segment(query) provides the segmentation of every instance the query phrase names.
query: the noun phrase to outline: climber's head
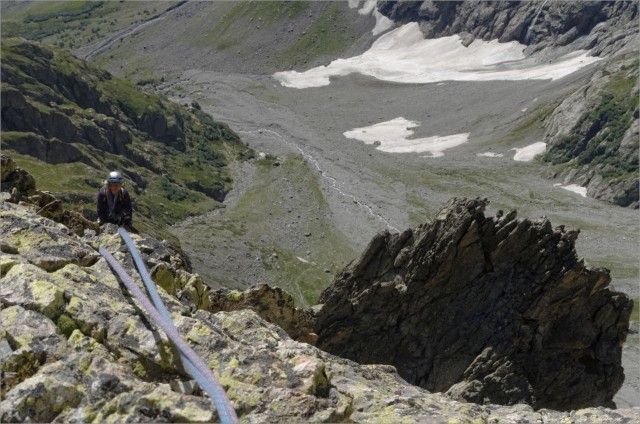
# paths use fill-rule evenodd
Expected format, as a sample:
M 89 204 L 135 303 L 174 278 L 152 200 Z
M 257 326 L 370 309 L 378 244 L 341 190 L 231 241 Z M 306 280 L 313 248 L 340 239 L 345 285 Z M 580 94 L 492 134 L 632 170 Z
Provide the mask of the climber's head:
M 107 186 L 111 192 L 115 194 L 119 191 L 122 186 L 123 182 L 123 178 L 121 174 L 117 171 L 113 171 L 108 174 L 106 181 L 107 185 Z

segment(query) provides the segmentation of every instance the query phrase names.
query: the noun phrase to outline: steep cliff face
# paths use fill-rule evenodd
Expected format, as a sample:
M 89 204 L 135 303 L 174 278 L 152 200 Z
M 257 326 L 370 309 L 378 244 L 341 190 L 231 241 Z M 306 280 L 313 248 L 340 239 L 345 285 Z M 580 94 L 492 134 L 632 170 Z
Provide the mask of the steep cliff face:
M 517 41 L 530 47 L 529 52 L 535 51 L 548 47 L 557 47 L 572 44 L 574 49 L 594 49 L 594 54 L 605 55 L 636 49 L 632 37 L 637 31 L 638 4 L 634 2 L 622 1 L 601 2 L 597 1 L 575 1 L 571 2 L 539 1 L 455 1 L 450 2 L 432 1 L 399 2 L 391 1 L 379 1 L 377 10 L 397 22 L 418 22 L 426 38 L 433 38 L 458 34 L 465 36 L 465 42 L 470 43 L 475 39 L 492 40 L 496 39 L 502 42 Z
M 481 403 L 511 404 L 525 402 L 537 408 L 569 409 L 609 403 L 624 379 L 621 363 L 621 346 L 627 334 L 632 303 L 625 294 L 612 292 L 607 287 L 611 279 L 606 269 L 588 269 L 577 257 L 573 246 L 579 232 L 556 228 L 545 218 L 535 221 L 517 220 L 514 212 L 496 218 L 484 216 L 485 200 L 452 199 L 432 221 L 400 234 L 379 233 L 360 258 L 347 267 L 321 296 L 316 325 L 319 348 L 361 363 L 384 363 L 394 365 L 406 380 L 432 391 L 446 391 L 455 398 Z
M 637 54 L 630 54 L 612 61 L 606 68 L 598 72 L 576 92 L 566 98 L 544 122 L 545 130 L 544 140 L 547 144 L 547 151 L 541 159 L 553 165 L 547 172 L 550 177 L 563 179 L 565 184 L 573 183 L 587 188 L 587 195 L 622 206 L 638 208 L 639 188 L 638 172 L 639 168 L 638 142 L 640 138 L 638 65 Z

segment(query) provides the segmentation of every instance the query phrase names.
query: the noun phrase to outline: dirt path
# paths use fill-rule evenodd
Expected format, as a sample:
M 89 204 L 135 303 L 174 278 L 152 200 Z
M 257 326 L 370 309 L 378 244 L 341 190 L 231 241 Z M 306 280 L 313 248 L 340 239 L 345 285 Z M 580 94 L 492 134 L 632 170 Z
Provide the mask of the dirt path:
M 140 30 L 149 25 L 154 24 L 159 20 L 164 19 L 167 14 L 185 5 L 188 1 L 184 0 L 170 6 L 161 13 L 153 16 L 142 22 L 137 23 L 128 28 L 119 31 L 114 35 L 106 39 L 100 39 L 93 43 L 86 45 L 81 48 L 74 51 L 75 55 L 83 59 L 88 61 L 95 56 L 109 49 L 113 44 L 126 37 L 130 36 Z

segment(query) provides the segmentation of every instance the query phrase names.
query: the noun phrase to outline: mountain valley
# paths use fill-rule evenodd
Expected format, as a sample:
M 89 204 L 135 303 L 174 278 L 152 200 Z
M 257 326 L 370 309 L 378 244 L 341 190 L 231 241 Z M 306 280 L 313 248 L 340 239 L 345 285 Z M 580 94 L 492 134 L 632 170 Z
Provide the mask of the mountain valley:
M 593 80 L 607 87 L 622 87 L 619 100 L 637 106 L 625 112 L 631 126 L 623 129 L 625 140 L 638 141 L 637 68 L 621 56 L 638 51 L 637 27 L 629 36 L 627 12 L 620 12 L 618 41 L 605 43 L 616 36 L 573 33 L 574 41 L 559 41 L 544 32 L 544 19 L 553 17 L 547 2 L 533 2 L 532 12 L 521 10 L 517 16 L 530 21 L 519 31 L 531 42 L 525 51 L 531 60 L 549 64 L 570 51 L 583 49 L 593 38 L 604 59 L 578 68 L 559 79 L 472 80 L 401 83 L 355 73 L 331 76 L 328 85 L 304 88 L 289 88 L 273 75 L 278 72 L 322 70 L 334 61 L 365 55 L 380 36 L 371 31 L 386 19 L 395 18 L 382 36 L 435 12 L 416 2 L 412 10 L 389 9 L 395 2 L 378 2 L 386 17 L 365 2 L 126 2 L 118 7 L 110 2 L 90 7 L 79 1 L 66 24 L 39 36 L 34 25 L 46 26 L 60 10 L 38 10 L 38 2 L 22 5 L 2 2 L 3 39 L 16 35 L 57 45 L 143 90 L 174 102 L 184 116 L 211 115 L 211 127 L 229 129 L 228 163 L 216 170 L 225 186 L 218 203 L 202 189 L 190 185 L 188 192 L 202 202 L 185 212 L 179 203 L 168 203 L 170 213 L 157 226 L 153 208 L 145 205 L 146 230 L 178 242 L 194 269 L 210 287 L 243 290 L 256 283 L 267 283 L 289 291 L 298 307 L 310 308 L 343 268 L 353 262 L 379 231 L 398 233 L 432 219 L 451 197 L 489 199 L 487 216 L 516 209 L 520 217 L 547 217 L 554 225 L 580 230 L 575 249 L 588 266 L 610 269 L 613 289 L 626 293 L 635 303 L 623 356 L 626 380 L 614 400 L 619 407 L 640 406 L 640 339 L 638 335 L 640 288 L 637 145 L 622 153 L 608 141 L 599 149 L 610 153 L 594 165 L 547 161 L 540 156 L 530 161 L 514 161 L 514 152 L 545 140 L 551 147 L 556 133 L 587 134 L 594 125 L 586 121 L 576 130 L 566 122 L 578 121 L 581 108 L 597 107 L 563 102 L 577 93 L 598 92 L 587 84 Z M 370 144 L 344 135 L 359 128 L 364 132 L 401 117 L 414 123 L 409 139 L 468 134 L 467 142 L 442 150 L 442 155 L 408 151 L 396 153 L 381 150 L 380 140 Z M 3 105 L 3 151 L 14 150 L 16 163 L 36 176 L 40 188 L 61 194 L 67 185 L 46 181 L 48 168 L 28 154 L 8 145 Z M 480 43 L 485 35 L 466 26 L 455 32 L 467 43 Z M 81 177 L 98 180 L 107 165 L 132 166 L 121 158 L 100 165 Z M 596 179 L 595 174 L 610 164 L 629 166 L 612 177 Z M 164 188 L 148 166 L 143 172 L 151 187 Z M 169 181 L 181 189 L 195 177 L 187 173 Z M 92 187 L 81 184 L 86 208 L 90 208 Z M 573 185 L 585 189 L 593 181 L 589 194 L 598 193 L 601 199 L 568 189 Z M 612 130 L 606 129 L 591 137 L 599 144 Z M 84 167 L 64 165 L 64 172 L 83 172 Z M 10 22 L 28 19 L 30 24 L 15 29 Z M 568 129 L 559 130 L 555 122 L 564 122 Z M 6 81 L 3 63 L 3 104 Z M 213 167 L 200 171 L 210 177 Z M 140 198 L 153 194 L 139 190 Z

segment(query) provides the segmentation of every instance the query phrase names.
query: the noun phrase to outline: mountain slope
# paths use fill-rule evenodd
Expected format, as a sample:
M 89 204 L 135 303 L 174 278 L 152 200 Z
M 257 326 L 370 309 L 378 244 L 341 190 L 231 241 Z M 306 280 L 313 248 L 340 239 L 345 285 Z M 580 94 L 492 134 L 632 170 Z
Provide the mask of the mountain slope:
M 94 63 L 106 66 L 111 73 L 163 89 L 170 87 L 172 97 L 191 103 L 196 98 L 204 109 L 233 126 L 246 140 L 272 154 L 287 157 L 292 151 L 318 181 L 317 188 L 329 206 L 319 212 L 331 228 L 340 228 L 354 245 L 365 242 L 385 224 L 405 228 L 408 220 L 413 225 L 436 213 L 435 207 L 455 194 L 473 197 L 480 195 L 495 199 L 496 208 L 514 208 L 530 216 L 548 215 L 556 222 L 584 229 L 580 241 L 588 262 L 613 268 L 614 283 L 637 298 L 637 217 L 632 211 L 612 210 L 610 206 L 563 191 L 535 178 L 541 168 L 539 163 L 503 165 L 511 159 L 477 158 L 476 153 L 497 150 L 509 155 L 508 150 L 542 139 L 544 128 L 540 125 L 567 93 L 567 88 L 583 85 L 575 81 L 591 79 L 591 69 L 554 84 L 533 83 L 441 84 L 401 86 L 358 76 L 335 78 L 334 90 L 310 90 L 304 93 L 281 89 L 267 74 L 294 66 L 300 70 L 352 52 L 361 52 L 370 40 L 371 16 L 359 16 L 342 1 L 338 6 L 348 17 L 346 26 L 359 25 L 353 48 L 346 42 L 332 53 L 299 50 L 300 60 L 294 61 L 268 53 L 314 33 L 305 26 L 321 14 L 291 14 L 268 24 L 255 22 L 262 17 L 250 14 L 254 10 L 269 11 L 262 1 L 256 9 L 230 2 L 189 2 L 159 19 L 164 10 L 143 9 L 155 2 L 106 2 L 91 10 L 100 11 L 103 6 L 139 8 L 133 20 L 107 19 L 97 14 L 86 15 L 87 29 L 68 31 L 63 24 L 59 34 L 66 34 L 65 47 L 80 32 L 74 51 L 91 56 Z M 405 155 L 383 154 L 371 147 L 345 141 L 342 131 L 396 117 L 400 114 L 424 123 L 418 131 L 427 136 L 430 132 L 473 128 L 485 136 L 479 145 L 471 143 L 440 161 Z M 197 233 L 206 241 L 200 248 L 201 262 L 211 263 L 212 249 L 220 262 L 228 261 L 225 238 L 232 237 L 240 247 L 234 269 L 228 271 L 240 288 L 257 278 L 246 271 L 265 265 L 255 259 L 273 247 L 265 244 L 252 231 L 231 231 L 223 222 L 224 238 L 192 226 L 187 236 Z M 242 212 L 249 210 L 254 217 L 262 211 L 248 201 L 266 198 L 260 189 L 265 185 L 284 195 L 276 200 L 285 217 L 298 209 L 307 210 L 316 203 L 301 201 L 297 194 L 302 187 L 297 179 L 285 180 L 280 170 L 267 164 L 259 169 L 278 171 L 260 173 L 261 183 L 255 187 L 261 196 L 247 196 Z M 318 252 L 297 242 L 315 239 L 316 231 L 300 232 L 295 226 L 298 220 L 312 221 L 303 213 L 275 223 L 272 217 L 261 214 L 259 222 L 277 242 L 296 246 L 300 257 L 314 261 Z M 45 166 L 25 155 L 19 159 L 37 167 L 40 175 L 50 176 L 43 185 L 53 186 L 68 175 L 67 164 Z M 49 7 L 48 2 L 2 2 L 3 38 L 7 29 L 5 7 Z M 624 365 L 628 380 L 637 388 L 628 397 L 630 404 L 637 402 L 638 371 Z M 527 15 L 525 26 L 535 19 L 538 9 L 548 22 L 547 7 L 541 2 L 528 2 L 536 8 Z M 229 218 L 229 226 L 243 230 L 245 212 Z M 227 35 L 237 43 L 230 48 L 212 48 Z M 276 46 L 269 41 L 273 32 L 283 33 Z M 34 15 L 53 25 L 55 15 Z M 156 199 L 151 203 L 158 208 L 174 203 Z M 84 173 L 87 165 L 76 163 L 72 172 Z M 67 181 L 55 191 L 64 192 L 72 185 Z M 508 124 L 518 125 L 524 121 L 526 125 L 509 132 Z M 208 229 L 210 216 L 197 219 Z M 179 214 L 187 213 L 188 202 L 180 205 Z M 124 37 L 118 38 L 117 31 L 132 28 Z M 99 50 L 113 38 L 115 42 L 108 49 Z M 305 276 L 299 266 L 294 279 Z M 510 95 L 515 92 L 524 94 L 515 101 Z M 97 172 L 94 180 L 101 180 L 105 172 Z M 86 43 L 95 28 L 97 37 Z M 316 7 L 334 2 L 313 2 Z M 606 32 L 608 27 L 602 24 L 597 30 Z M 290 234 L 297 233 L 297 237 L 292 244 Z M 240 77 L 232 72 L 248 72 Z M 100 29 L 110 27 L 108 35 Z M 171 7 L 181 2 L 162 4 Z M 327 39 L 316 38 L 320 45 Z M 349 252 L 341 259 L 350 260 Z
M 587 195 L 622 206 L 638 207 L 640 181 L 638 177 L 638 63 L 638 3 L 625 1 L 535 2 L 400 2 L 382 1 L 377 4 L 380 11 L 397 22 L 418 22 L 426 39 L 459 34 L 467 46 L 477 39 L 505 42 L 516 41 L 527 46 L 526 53 L 544 60 L 572 51 L 583 49 L 606 59 L 600 66 L 602 70 L 545 117 L 545 141 L 549 147 L 541 161 L 555 165 L 563 164 L 545 172 L 551 178 L 562 177 L 565 185 L 573 183 L 586 188 Z
M 374 20 L 370 15 L 361 15 L 346 2 L 236 1 L 190 2 L 61 2 L 54 6 L 35 1 L 13 6 L 3 4 L 3 37 L 19 36 L 70 49 L 77 56 L 85 58 L 117 75 L 137 81 L 176 77 L 187 68 L 199 68 L 234 73 L 270 74 L 284 69 L 313 67 L 350 52 L 363 50 L 372 39 L 370 28 Z M 64 17 L 62 26 L 58 16 Z
M 556 165 L 546 172 L 553 178 L 563 177 L 564 184 L 574 183 L 587 188 L 586 192 L 590 196 L 611 202 L 618 205 L 638 208 L 639 192 L 639 182 L 638 178 L 639 164 L 638 146 L 640 122 L 638 113 L 639 91 L 637 54 L 630 54 L 611 61 L 607 67 L 593 76 L 584 86 L 563 101 L 545 121 L 545 140 L 548 144 L 547 152 L 541 157 L 543 161 Z
M 166 224 L 215 207 L 230 188 L 231 179 L 226 165 L 237 159 L 253 155 L 226 125 L 214 121 L 194 104 L 187 108 L 150 93 L 76 58 L 65 51 L 20 39 L 2 40 L 2 149 L 16 154 L 15 159 L 43 182 L 42 189 L 64 194 L 63 199 L 90 219 L 95 219 L 94 195 L 108 171 L 115 169 L 122 171 L 134 196 L 136 219 L 142 226 L 155 232 L 163 231 Z M 53 171 L 55 178 L 42 178 Z

